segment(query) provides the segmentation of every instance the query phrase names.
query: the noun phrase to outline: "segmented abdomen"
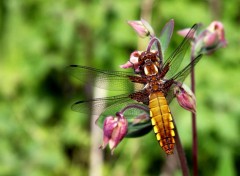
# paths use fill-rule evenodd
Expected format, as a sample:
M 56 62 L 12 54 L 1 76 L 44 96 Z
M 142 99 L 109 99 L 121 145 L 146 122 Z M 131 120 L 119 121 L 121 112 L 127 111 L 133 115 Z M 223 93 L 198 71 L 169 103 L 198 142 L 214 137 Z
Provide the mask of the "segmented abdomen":
M 163 93 L 161 91 L 150 94 L 149 100 L 149 105 L 151 120 L 156 137 L 159 143 L 162 148 L 166 153 L 167 154 L 172 154 L 173 152 L 175 142 L 174 135 L 175 137 L 174 129 L 174 125 L 172 121 L 172 117 L 170 111 L 167 101 Z

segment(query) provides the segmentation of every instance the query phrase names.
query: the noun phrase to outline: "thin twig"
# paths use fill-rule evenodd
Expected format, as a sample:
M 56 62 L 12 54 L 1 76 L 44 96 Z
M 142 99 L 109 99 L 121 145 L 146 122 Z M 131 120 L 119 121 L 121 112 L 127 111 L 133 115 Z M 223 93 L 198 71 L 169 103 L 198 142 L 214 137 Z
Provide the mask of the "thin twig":
M 192 113 L 192 141 L 193 141 L 192 145 L 193 153 L 192 151 L 193 167 L 193 175 L 196 176 L 198 175 L 198 153 L 197 155 L 198 151 L 197 144 L 198 143 L 197 139 L 197 135 L 196 118 L 196 113 Z M 195 79 L 194 66 L 192 66 L 191 71 L 191 88 L 194 95 L 195 93 Z M 193 61 L 194 57 L 194 51 L 192 48 L 191 57 L 191 61 Z
M 147 48 L 147 52 L 150 52 L 153 44 L 155 43 L 157 47 L 158 52 L 158 56 L 160 60 L 159 61 L 160 65 L 162 65 L 163 61 L 163 56 L 161 47 L 159 39 L 155 37 L 152 37 L 149 43 Z
M 176 147 L 179 158 L 182 171 L 182 175 L 185 176 L 189 176 L 189 172 L 186 158 L 185 153 L 182 146 L 178 132 L 174 119 L 173 121 L 175 128 L 175 133 Z

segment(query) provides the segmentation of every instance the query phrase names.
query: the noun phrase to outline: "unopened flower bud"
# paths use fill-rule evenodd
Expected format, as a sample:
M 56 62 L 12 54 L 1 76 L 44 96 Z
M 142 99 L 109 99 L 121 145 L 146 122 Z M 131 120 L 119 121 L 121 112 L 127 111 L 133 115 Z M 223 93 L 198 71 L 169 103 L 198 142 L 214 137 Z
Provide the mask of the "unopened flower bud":
M 180 106 L 187 110 L 192 112 L 195 113 L 196 111 L 196 100 L 194 95 L 190 89 L 185 89 L 181 86 L 177 86 L 175 87 L 174 88 L 174 93 Z
M 221 22 L 214 21 L 203 31 L 199 34 L 194 43 L 194 48 L 196 55 L 197 53 L 206 54 L 210 54 L 220 47 L 225 47 L 227 43 L 225 39 L 224 32 L 224 28 Z
M 126 136 L 128 127 L 128 123 L 127 121 L 122 114 L 118 113 L 116 117 L 112 116 L 109 116 L 105 119 L 103 127 L 103 144 L 98 148 L 104 149 L 107 145 L 108 143 L 112 154 L 114 150 L 124 137 Z
M 154 32 L 152 28 L 148 22 L 142 19 L 140 20 L 142 21 L 128 21 L 128 24 L 136 31 L 139 36 L 143 38 L 146 37 L 150 36 L 154 36 Z
M 221 47 L 225 47 L 227 44 L 226 40 L 225 39 L 224 28 L 222 23 L 218 21 L 213 21 L 208 27 L 197 35 L 196 35 L 192 38 L 193 40 L 193 42 L 194 56 L 196 56 L 200 54 L 210 54 L 214 52 L 216 50 Z M 191 28 L 186 28 L 188 29 L 185 29 L 178 31 L 178 34 L 185 36 L 188 32 L 190 29 Z
M 124 69 L 128 68 L 132 68 L 136 71 L 134 72 L 138 72 L 139 64 L 138 60 L 140 55 L 141 55 L 142 51 L 135 51 L 131 53 L 129 61 L 128 60 L 125 64 L 121 65 L 120 64 L 120 68 L 124 68 Z
M 225 39 L 225 36 L 224 27 L 222 23 L 218 21 L 213 21 L 209 26 L 207 29 L 211 32 L 215 34 L 215 36 L 211 38 L 210 36 L 209 40 L 213 43 L 212 41 L 215 41 L 215 44 L 219 45 L 219 47 L 224 47 L 228 44 L 227 43 Z

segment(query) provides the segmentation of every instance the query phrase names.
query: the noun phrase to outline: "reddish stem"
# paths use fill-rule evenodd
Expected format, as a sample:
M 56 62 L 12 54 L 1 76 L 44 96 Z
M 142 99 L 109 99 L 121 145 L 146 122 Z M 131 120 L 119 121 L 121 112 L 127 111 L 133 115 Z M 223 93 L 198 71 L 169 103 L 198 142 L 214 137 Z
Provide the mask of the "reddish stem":
M 157 47 L 158 52 L 158 56 L 160 60 L 159 62 L 161 66 L 163 62 L 163 55 L 160 42 L 158 38 L 154 37 L 153 37 L 151 38 L 146 51 L 149 52 L 150 52 L 151 49 L 153 44 L 155 43 Z
M 192 139 L 193 143 L 192 144 L 193 154 L 192 152 L 193 166 L 193 175 L 196 176 L 198 175 L 198 156 L 197 135 L 196 117 L 196 113 L 192 113 L 192 134 L 193 132 Z M 195 94 L 195 78 L 194 65 L 192 65 L 191 70 L 191 88 L 193 93 Z M 194 52 L 192 48 L 191 59 L 192 62 L 194 58 Z
M 175 133 L 176 147 L 180 162 L 182 173 L 183 176 L 189 176 L 189 172 L 186 158 L 185 153 L 182 146 L 180 138 L 178 132 L 177 127 L 174 120 L 173 121 L 175 128 Z

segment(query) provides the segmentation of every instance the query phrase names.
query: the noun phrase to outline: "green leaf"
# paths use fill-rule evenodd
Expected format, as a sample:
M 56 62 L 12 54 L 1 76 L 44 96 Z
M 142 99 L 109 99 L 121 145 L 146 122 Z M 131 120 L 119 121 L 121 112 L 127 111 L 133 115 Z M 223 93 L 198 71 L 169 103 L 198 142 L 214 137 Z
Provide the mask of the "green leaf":
M 166 50 L 167 49 L 171 39 L 174 27 L 174 21 L 172 18 L 164 27 L 162 30 L 159 38 L 160 40 L 162 52 L 164 54 Z
M 152 130 L 152 125 L 150 119 L 144 123 L 134 124 L 130 124 L 128 127 L 128 132 L 126 136 L 127 137 L 129 138 L 140 137 L 147 134 L 148 133 Z

